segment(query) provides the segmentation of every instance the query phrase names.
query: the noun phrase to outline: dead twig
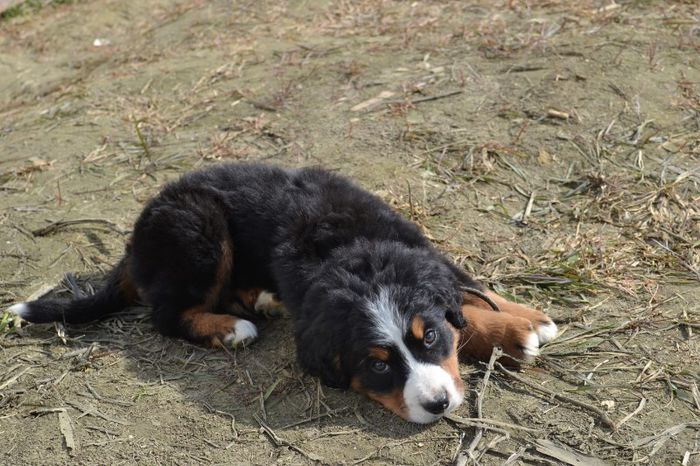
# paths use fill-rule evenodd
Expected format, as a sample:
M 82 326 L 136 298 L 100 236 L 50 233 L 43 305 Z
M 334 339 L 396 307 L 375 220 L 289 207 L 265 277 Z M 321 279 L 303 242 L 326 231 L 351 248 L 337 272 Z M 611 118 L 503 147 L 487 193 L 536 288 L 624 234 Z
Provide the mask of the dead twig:
M 559 111 L 554 109 L 550 109 L 546 112 L 548 117 L 562 120 L 567 120 L 570 118 L 570 114 L 566 112 Z
M 1 384 L 0 385 L 0 390 L 4 390 L 4 389 L 13 384 L 23 375 L 28 372 L 31 368 L 32 367 L 25 367 L 25 368 L 6 380 Z M 8 371 L 8 373 L 13 372 L 11 371 L 20 366 L 16 366 L 16 367 Z
M 635 448 L 642 448 L 651 447 L 650 453 L 645 457 L 648 458 L 654 455 L 667 441 L 687 428 L 700 429 L 700 422 L 689 422 L 687 423 L 682 423 L 671 427 L 661 432 L 632 442 L 631 446 Z
M 77 443 L 75 439 L 74 433 L 71 420 L 66 409 L 58 411 L 59 429 L 64 438 L 65 443 L 70 455 L 73 456 L 77 451 Z
M 78 446 L 75 438 L 71 420 L 66 408 L 42 408 L 30 411 L 29 415 L 41 416 L 52 413 L 58 413 L 59 429 L 64 439 L 65 443 L 70 455 L 73 456 L 77 451 Z
M 520 226 L 527 226 L 527 219 L 531 214 L 534 203 L 536 192 L 532 191 L 529 197 L 525 207 L 523 211 L 515 216 L 516 223 Z
M 204 405 L 209 411 L 210 413 L 214 413 L 222 415 L 227 416 L 231 419 L 231 429 L 234 436 L 234 440 L 227 445 L 224 449 L 228 449 L 235 444 L 239 436 L 238 432 L 235 425 L 236 424 L 236 420 L 235 416 L 227 412 L 215 409 L 205 402 Z
M 261 431 L 265 433 L 276 447 L 286 447 L 300 454 L 310 460 L 316 462 L 325 462 L 324 459 L 314 454 L 307 452 L 290 442 L 278 436 L 273 429 L 268 426 L 257 414 L 253 414 L 253 416 L 260 426 Z
M 646 398 L 642 398 L 637 408 L 626 416 L 616 424 L 615 430 L 619 429 L 622 425 L 629 421 L 632 417 L 639 413 L 645 407 L 647 400 Z
M 541 430 L 496 420 L 485 418 L 466 418 L 452 414 L 446 414 L 444 418 L 461 425 L 475 427 L 482 427 L 485 429 L 500 432 L 504 432 L 504 429 L 513 429 L 535 434 L 539 434 Z
M 700 281 L 700 270 L 695 268 L 687 262 L 677 253 L 657 240 L 655 239 L 650 240 L 659 247 L 663 249 L 668 252 L 678 260 L 681 265 L 682 265 L 695 276 L 696 279 Z
M 609 464 L 597 458 L 585 455 L 570 448 L 545 439 L 540 439 L 535 442 L 535 448 L 538 452 L 550 457 L 555 458 L 564 464 L 574 466 L 582 465 L 583 464 L 591 466 L 605 466 Z
M 103 219 L 99 219 L 85 218 L 87 219 L 63 220 L 53 222 L 46 226 L 32 231 L 31 232 L 34 237 L 41 237 L 51 235 L 68 227 L 83 224 L 91 224 L 102 225 L 118 233 L 123 235 L 128 233 L 128 230 L 123 229 L 111 221 Z
M 140 144 L 144 152 L 144 154 L 149 161 L 151 160 L 151 154 L 145 139 L 141 131 L 139 126 L 141 122 L 142 121 L 136 121 L 134 125 L 137 135 Z
M 599 418 L 602 423 L 614 431 L 616 427 L 615 424 L 606 413 L 599 408 L 595 406 L 553 391 L 532 382 L 522 377 L 507 369 L 500 363 L 496 362 L 499 371 L 519 382 L 542 393 L 585 409 L 595 414 Z
M 337 414 L 339 414 L 350 409 L 347 407 L 344 407 L 337 409 L 316 415 L 310 417 L 284 426 L 280 429 L 284 430 L 301 425 L 326 417 L 331 417 Z
M 88 403 L 80 403 L 76 401 L 68 401 L 67 403 L 82 413 L 79 418 L 87 415 L 91 415 L 116 424 L 128 426 L 133 424 L 130 422 L 115 418 L 113 418 L 105 414 L 100 412 L 95 408 Z
M 465 91 L 462 90 L 458 90 L 436 95 L 423 97 L 406 101 L 399 100 L 387 101 L 383 102 L 386 105 L 406 104 L 413 105 L 426 102 L 438 100 L 450 97 L 461 94 Z
M 476 403 L 477 419 L 481 419 L 483 416 L 483 401 L 490 377 L 494 368 L 494 364 L 503 354 L 501 347 L 494 347 L 482 382 L 481 388 L 477 394 Z M 474 451 L 483 437 L 484 427 L 478 427 L 475 435 L 467 450 L 462 450 L 458 455 L 454 462 L 455 465 L 459 466 L 463 466 L 470 460 L 475 463 L 478 459 L 474 452 Z
M 96 392 L 92 386 L 86 381 L 86 386 L 92 396 L 96 399 L 100 401 L 120 406 L 129 407 L 135 404 L 132 402 L 118 400 L 105 397 Z

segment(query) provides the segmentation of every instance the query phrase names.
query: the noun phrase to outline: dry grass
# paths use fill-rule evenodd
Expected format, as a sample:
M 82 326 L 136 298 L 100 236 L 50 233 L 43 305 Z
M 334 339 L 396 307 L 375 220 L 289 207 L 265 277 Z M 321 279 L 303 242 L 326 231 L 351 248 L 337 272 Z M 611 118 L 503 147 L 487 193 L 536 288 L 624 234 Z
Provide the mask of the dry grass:
M 448 2 L 340 1 L 322 4 L 199 2 L 104 2 L 73 2 L 1 21 L 0 42 L 26 78 L 23 89 L 0 80 L 0 239 L 0 305 L 49 289 L 63 295 L 91 290 L 118 256 L 140 206 L 166 181 L 186 170 L 226 160 L 260 160 L 291 165 L 321 164 L 351 175 L 419 224 L 441 249 L 500 293 L 547 308 L 563 330 L 534 367 L 517 375 L 501 369 L 496 360 L 463 373 L 476 393 L 465 407 L 445 422 L 423 429 L 401 423 L 360 397 L 324 388 L 296 366 L 288 319 L 268 322 L 258 345 L 234 353 L 208 351 L 155 335 L 142 308 L 89 327 L 14 327 L 5 316 L 0 323 L 0 360 L 6 370 L 0 377 L 0 431 L 9 436 L 1 455 L 16 464 L 44 461 L 46 444 L 58 462 L 139 461 L 189 464 L 194 462 L 472 464 L 696 464 L 700 458 L 700 350 L 697 333 L 700 326 L 700 138 L 699 11 L 695 2 Z M 93 38 L 110 38 L 111 46 L 90 48 Z M 79 281 L 60 281 L 65 271 L 79 271 Z M 41 74 L 31 64 L 33 55 L 41 57 Z

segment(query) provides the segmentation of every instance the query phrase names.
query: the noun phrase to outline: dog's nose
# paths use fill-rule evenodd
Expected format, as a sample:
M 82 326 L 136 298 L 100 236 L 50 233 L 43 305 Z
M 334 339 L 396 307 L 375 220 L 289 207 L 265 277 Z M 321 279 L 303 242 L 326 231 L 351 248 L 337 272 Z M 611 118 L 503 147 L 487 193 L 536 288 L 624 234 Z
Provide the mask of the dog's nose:
M 433 400 L 429 402 L 423 404 L 423 408 L 427 411 L 433 414 L 438 415 L 444 413 L 449 405 L 449 400 L 446 392 L 444 392 L 439 395 Z

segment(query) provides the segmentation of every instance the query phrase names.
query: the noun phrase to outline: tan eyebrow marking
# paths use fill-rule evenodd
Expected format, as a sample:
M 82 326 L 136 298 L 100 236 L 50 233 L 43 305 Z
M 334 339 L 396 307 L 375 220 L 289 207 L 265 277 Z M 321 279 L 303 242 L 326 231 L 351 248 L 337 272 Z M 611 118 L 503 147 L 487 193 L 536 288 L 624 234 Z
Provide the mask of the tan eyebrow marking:
M 425 323 L 423 319 L 420 315 L 416 315 L 413 319 L 411 323 L 411 331 L 414 337 L 419 340 L 423 340 L 425 328 Z
M 378 359 L 386 362 L 387 361 L 389 360 L 389 351 L 384 348 L 378 347 L 370 347 L 369 352 L 370 356 L 376 359 Z

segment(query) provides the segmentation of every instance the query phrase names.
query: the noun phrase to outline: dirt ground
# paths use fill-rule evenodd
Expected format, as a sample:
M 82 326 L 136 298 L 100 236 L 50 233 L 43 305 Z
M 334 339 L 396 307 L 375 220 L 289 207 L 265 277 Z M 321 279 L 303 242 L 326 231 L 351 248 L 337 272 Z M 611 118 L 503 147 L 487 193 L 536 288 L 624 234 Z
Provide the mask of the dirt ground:
M 297 367 L 288 318 L 268 321 L 257 344 L 234 352 L 207 350 L 156 335 L 149 324 L 147 309 L 139 308 L 97 324 L 69 327 L 30 324 L 19 331 L 3 323 L 0 345 L 0 463 L 5 464 L 565 464 L 700 464 L 700 8 L 696 1 L 331 1 L 115 0 L 34 2 L 4 12 L 0 29 L 0 307 L 46 292 L 69 294 L 63 275 L 73 271 L 87 292 L 118 259 L 141 205 L 165 182 L 191 169 L 224 161 L 247 160 L 295 166 L 320 165 L 347 174 L 422 225 L 438 247 L 494 289 L 547 310 L 560 326 L 560 337 L 545 348 L 536 365 L 516 374 L 494 370 L 484 385 L 484 364 L 463 365 L 469 400 L 450 418 L 429 426 L 409 425 L 356 394 L 324 388 Z M 477 392 L 483 399 L 482 421 L 477 419 Z

